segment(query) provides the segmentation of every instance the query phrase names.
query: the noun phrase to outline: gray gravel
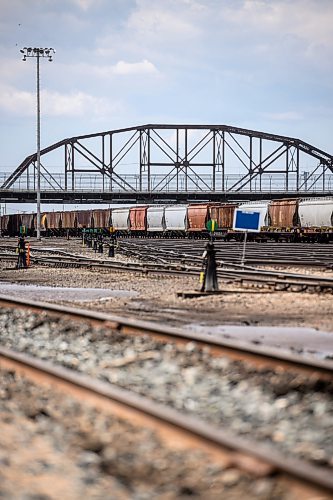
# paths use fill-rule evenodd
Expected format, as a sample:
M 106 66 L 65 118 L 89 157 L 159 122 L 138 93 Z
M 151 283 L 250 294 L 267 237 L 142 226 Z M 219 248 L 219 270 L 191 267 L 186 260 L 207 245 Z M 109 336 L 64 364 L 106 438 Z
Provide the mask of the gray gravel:
M 201 350 L 193 343 L 188 343 L 184 346 L 153 341 L 147 336 L 124 336 L 102 328 L 92 328 L 89 323 L 72 321 L 27 312 L 2 309 L 0 313 L 0 341 L 4 345 L 91 375 L 154 399 L 160 402 L 203 418 L 218 426 L 227 426 L 235 433 L 268 443 L 273 443 L 289 455 L 296 455 L 318 465 L 333 467 L 333 402 L 332 397 L 333 385 L 291 373 L 277 372 L 266 369 L 259 371 L 248 365 L 211 355 L 209 348 Z
M 158 436 L 151 430 L 134 426 L 129 422 L 82 404 L 71 398 L 46 387 L 42 388 L 9 371 L 0 371 L 1 382 L 0 397 L 0 498 L 20 500 L 53 500 L 64 499 L 79 500 L 83 498 L 101 500 L 148 500 L 155 499 L 166 500 L 195 498 L 207 500 L 223 499 L 234 500 L 244 497 L 250 500 L 291 500 L 290 492 L 275 478 L 254 478 L 225 464 L 218 464 L 199 451 L 174 450 L 159 440 Z

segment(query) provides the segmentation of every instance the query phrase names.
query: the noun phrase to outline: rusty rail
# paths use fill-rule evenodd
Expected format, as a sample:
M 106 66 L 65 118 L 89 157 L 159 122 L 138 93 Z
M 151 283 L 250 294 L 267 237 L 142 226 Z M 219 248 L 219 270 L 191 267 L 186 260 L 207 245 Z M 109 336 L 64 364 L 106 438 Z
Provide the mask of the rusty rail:
M 12 369 L 20 373 L 38 383 L 48 384 L 65 391 L 83 400 L 108 409 L 121 415 L 129 417 L 142 425 L 149 425 L 162 433 L 176 434 L 192 446 L 201 447 L 207 451 L 218 453 L 229 456 L 229 463 L 237 467 L 246 469 L 256 475 L 265 475 L 277 473 L 290 480 L 329 492 L 333 492 L 333 478 L 329 470 L 314 466 L 304 461 L 288 457 L 278 451 L 274 447 L 251 441 L 231 434 L 229 429 L 215 428 L 203 421 L 152 401 L 147 398 L 137 395 L 107 383 L 95 380 L 62 367 L 55 366 L 48 362 L 38 360 L 28 355 L 0 347 L 0 367 L 4 369 Z
M 138 335 L 149 334 L 164 341 L 197 342 L 199 346 L 209 346 L 215 353 L 228 356 L 234 359 L 243 360 L 262 366 L 276 367 L 298 371 L 322 378 L 333 379 L 333 360 L 323 360 L 308 356 L 295 354 L 276 348 L 223 338 L 200 332 L 192 332 L 178 328 L 162 326 L 153 322 L 144 321 L 134 318 L 130 318 L 60 305 L 0 295 L 0 306 L 17 307 L 23 307 L 39 311 L 64 315 L 81 320 L 86 320 L 101 323 L 113 330 L 121 333 Z

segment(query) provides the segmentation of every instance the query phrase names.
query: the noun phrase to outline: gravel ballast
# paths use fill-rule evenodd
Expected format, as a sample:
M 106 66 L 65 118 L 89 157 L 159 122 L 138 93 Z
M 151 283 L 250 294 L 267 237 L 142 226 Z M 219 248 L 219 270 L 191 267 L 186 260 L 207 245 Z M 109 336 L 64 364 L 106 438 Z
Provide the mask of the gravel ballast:
M 117 314 L 139 317 L 143 319 L 166 323 L 170 325 L 181 326 L 190 323 L 217 325 L 226 324 L 233 325 L 309 327 L 333 333 L 332 294 L 279 292 L 256 294 L 249 293 L 241 294 L 235 290 L 232 294 L 229 286 L 221 282 L 220 287 L 229 289 L 228 294 L 191 299 L 177 298 L 177 292 L 191 291 L 200 289 L 199 277 L 181 276 L 146 275 L 138 273 L 85 269 L 61 269 L 33 266 L 27 270 L 14 271 L 14 263 L 0 262 L 0 281 L 21 284 L 51 286 L 55 287 L 54 294 L 45 293 L 45 300 L 70 304 Z M 68 241 L 60 238 L 50 238 L 38 243 L 34 240 L 31 241 L 32 248 L 50 248 L 86 256 L 112 261 L 129 262 L 134 261 L 117 252 L 115 259 L 110 259 L 105 255 L 95 254 L 91 249 L 83 248 L 80 240 L 74 238 Z M 332 270 L 324 271 L 307 267 L 284 270 L 327 277 L 333 276 Z M 110 297 L 96 300 L 89 294 L 88 288 L 101 288 L 110 290 Z M 60 288 L 74 287 L 88 290 L 82 303 L 82 290 L 78 291 L 77 298 L 73 300 L 73 293 L 69 294 L 66 301 Z M 24 294 L 34 299 L 34 290 L 22 290 L 20 297 Z M 8 241 L 3 240 L 0 245 L 15 244 L 14 240 Z M 118 291 L 126 292 L 122 295 L 117 295 Z
M 273 500 L 294 498 L 276 478 L 254 478 L 239 470 L 213 461 L 205 454 L 197 450 L 174 450 L 159 440 L 158 436 L 150 429 L 134 426 L 129 422 L 83 404 L 70 397 L 46 387 L 39 387 L 11 371 L 1 370 L 0 411 L 0 498 L 26 500 L 57 500 L 61 498 L 74 500 L 89 499 L 136 500 L 201 498 L 207 500 L 219 498 L 234 500 L 244 497 L 251 500 Z
M 172 343 L 162 343 L 152 340 L 147 336 L 124 336 L 106 329 L 93 327 L 87 322 L 79 322 L 62 318 L 51 318 L 47 315 L 18 310 L 0 309 L 0 340 L 3 345 L 93 376 L 136 392 L 159 402 L 204 419 L 215 425 L 228 427 L 236 434 L 274 445 L 290 456 L 296 456 L 318 465 L 333 468 L 333 443 L 332 430 L 333 418 L 332 383 L 319 381 L 294 373 L 276 372 L 266 369 L 257 370 L 250 365 L 212 356 L 209 348 L 199 349 L 192 341 L 183 346 Z

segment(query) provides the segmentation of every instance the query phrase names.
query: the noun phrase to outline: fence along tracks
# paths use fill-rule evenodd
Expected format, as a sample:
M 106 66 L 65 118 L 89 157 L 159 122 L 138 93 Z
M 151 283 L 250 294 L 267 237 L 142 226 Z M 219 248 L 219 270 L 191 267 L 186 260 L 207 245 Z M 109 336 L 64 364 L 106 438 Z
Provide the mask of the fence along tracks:
M 277 473 L 299 484 L 310 485 L 333 492 L 333 480 L 330 470 L 313 465 L 297 458 L 289 458 L 272 446 L 268 446 L 232 435 L 229 429 L 217 428 L 203 421 L 117 387 L 111 384 L 95 380 L 68 369 L 58 367 L 23 354 L 0 347 L 0 366 L 20 371 L 39 383 L 43 382 L 52 383 L 86 401 L 90 400 L 98 406 L 108 407 L 112 410 L 144 425 L 153 426 L 163 434 L 175 438 L 175 434 L 182 440 L 226 457 L 233 466 L 241 467 L 260 475 Z M 295 357 L 282 356 L 279 361 L 277 353 L 265 355 L 258 346 L 252 348 L 246 353 L 245 347 L 234 347 L 231 342 L 221 342 L 204 335 L 194 335 L 174 329 L 164 329 L 154 324 L 120 318 L 115 316 L 33 302 L 0 297 L 0 304 L 4 306 L 27 307 L 37 310 L 46 310 L 55 314 L 66 314 L 72 317 L 88 319 L 103 323 L 111 328 L 130 333 L 153 333 L 169 339 L 192 340 L 198 337 L 201 344 L 209 343 L 222 352 L 229 350 L 229 354 L 235 353 L 248 359 L 261 359 L 270 364 L 275 359 L 275 366 L 292 367 L 297 370 L 306 370 L 314 376 L 321 377 L 333 377 L 333 364 L 316 361 L 312 367 L 309 360 L 302 360 Z

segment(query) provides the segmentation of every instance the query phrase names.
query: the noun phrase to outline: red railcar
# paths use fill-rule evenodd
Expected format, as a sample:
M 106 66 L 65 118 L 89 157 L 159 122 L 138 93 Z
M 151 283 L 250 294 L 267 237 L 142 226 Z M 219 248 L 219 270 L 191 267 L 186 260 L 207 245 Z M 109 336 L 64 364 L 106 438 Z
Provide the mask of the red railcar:
M 206 224 L 209 219 L 209 204 L 190 204 L 187 209 L 188 232 L 199 232 L 206 231 Z
M 139 207 L 132 207 L 130 210 L 129 214 L 130 224 L 130 228 L 131 232 L 146 232 L 147 230 L 147 212 L 148 206 L 141 206 Z

